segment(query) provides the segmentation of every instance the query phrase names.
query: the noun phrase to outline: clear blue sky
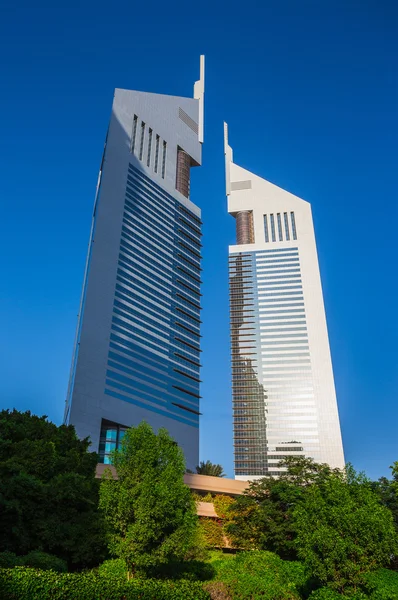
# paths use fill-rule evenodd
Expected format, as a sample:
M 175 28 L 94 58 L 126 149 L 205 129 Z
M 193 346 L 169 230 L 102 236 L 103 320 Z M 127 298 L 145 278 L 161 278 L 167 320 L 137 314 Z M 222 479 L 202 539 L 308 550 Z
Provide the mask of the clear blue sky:
M 192 199 L 203 208 L 204 231 L 203 368 L 201 440 L 201 458 L 222 463 L 232 476 L 232 457 L 227 268 L 227 246 L 234 241 L 234 224 L 225 207 L 222 121 L 227 120 L 236 162 L 312 203 L 346 458 L 374 478 L 388 473 L 388 466 L 398 458 L 397 212 L 398 114 L 397 104 L 398 4 L 392 0 L 277 0 L 261 2 L 136 2 L 132 1 L 34 2 L 5 0 L 0 21 L 0 193 L 1 207 L 0 230 L 1 282 L 0 305 L 0 407 L 28 409 L 61 423 L 97 175 L 115 87 L 189 96 L 198 73 L 199 53 L 207 54 L 204 166 L 194 172 Z

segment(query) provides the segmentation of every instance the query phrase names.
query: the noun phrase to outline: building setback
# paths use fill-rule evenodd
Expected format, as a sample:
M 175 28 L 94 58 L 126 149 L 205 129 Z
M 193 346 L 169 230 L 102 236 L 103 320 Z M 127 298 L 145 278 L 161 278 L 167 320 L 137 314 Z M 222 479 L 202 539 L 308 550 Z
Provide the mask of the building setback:
M 282 472 L 277 463 L 285 456 L 305 455 L 334 467 L 344 467 L 344 458 L 327 329 L 313 224 L 310 204 L 235 164 L 225 125 L 226 181 L 229 213 L 236 219 L 236 245 L 229 247 L 230 315 L 233 405 L 235 477 L 239 480 L 254 479 L 267 475 L 278 475 Z
M 199 429 L 200 310 L 201 210 L 189 200 L 191 167 L 200 166 L 203 137 L 204 57 L 201 57 L 200 79 L 194 85 L 194 99 L 119 89 L 115 90 L 112 112 L 98 181 L 76 338 L 65 410 L 65 422 L 74 425 L 79 437 L 91 436 L 92 450 L 99 452 L 101 462 L 109 463 L 109 454 L 118 444 L 126 428 L 145 420 L 155 428 L 165 427 L 184 450 L 188 467 L 192 469 L 198 463 Z

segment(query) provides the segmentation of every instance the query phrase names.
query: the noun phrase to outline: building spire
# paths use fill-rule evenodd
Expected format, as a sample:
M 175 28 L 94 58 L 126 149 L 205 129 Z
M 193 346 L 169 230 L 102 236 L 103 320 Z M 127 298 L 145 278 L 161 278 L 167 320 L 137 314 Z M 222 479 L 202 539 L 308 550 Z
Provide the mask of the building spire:
M 229 196 L 231 192 L 230 164 L 233 162 L 233 153 L 232 149 L 229 145 L 228 140 L 228 126 L 226 122 L 224 122 L 224 145 L 225 163 L 226 185 L 226 195 Z
M 200 54 L 200 76 L 199 80 L 195 82 L 194 87 L 194 99 L 199 100 L 199 111 L 198 134 L 198 141 L 203 144 L 204 138 L 204 102 L 205 80 L 205 56 Z

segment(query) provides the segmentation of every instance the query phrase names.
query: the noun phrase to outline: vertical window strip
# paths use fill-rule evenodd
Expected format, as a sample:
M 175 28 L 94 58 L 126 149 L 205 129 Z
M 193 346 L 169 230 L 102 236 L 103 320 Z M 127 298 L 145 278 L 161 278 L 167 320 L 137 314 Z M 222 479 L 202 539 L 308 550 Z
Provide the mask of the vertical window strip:
M 148 136 L 148 149 L 147 160 L 147 164 L 148 168 L 150 165 L 151 157 L 152 139 L 153 131 L 150 127 L 149 129 Z
M 131 141 L 131 145 L 130 149 L 131 153 L 134 153 L 136 140 L 137 126 L 138 120 L 138 116 L 136 115 L 134 115 L 133 121 L 132 134 Z
M 286 240 L 289 241 L 290 241 L 290 234 L 289 229 L 288 216 L 286 212 L 285 211 L 284 216 L 285 232 Z
M 268 228 L 267 215 L 264 215 L 264 226 L 265 242 L 268 243 L 269 241 L 269 233 Z
M 297 240 L 297 233 L 296 229 L 295 216 L 294 212 L 291 212 L 291 218 L 292 232 L 293 240 Z
M 145 131 L 145 124 L 142 120 L 141 125 L 141 137 L 140 144 L 139 159 L 142 160 L 143 154 L 144 143 Z
M 154 170 L 156 174 L 158 171 L 158 167 L 159 151 L 160 139 L 159 135 L 156 134 L 156 138 L 155 155 L 155 161 Z
M 167 141 L 163 141 L 163 148 L 162 167 L 162 177 L 164 180 L 165 176 L 166 160 L 167 145 Z
M 279 241 L 283 241 L 283 234 L 282 229 L 281 214 L 279 213 L 277 213 L 277 217 L 278 231 Z
M 270 214 L 271 231 L 272 241 L 274 242 L 276 241 L 275 230 L 274 214 Z

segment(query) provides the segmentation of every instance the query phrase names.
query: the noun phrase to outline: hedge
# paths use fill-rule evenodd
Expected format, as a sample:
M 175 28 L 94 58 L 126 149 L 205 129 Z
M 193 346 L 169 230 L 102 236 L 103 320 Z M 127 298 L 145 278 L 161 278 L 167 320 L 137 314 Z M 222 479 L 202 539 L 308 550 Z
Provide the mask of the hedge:
M 78 573 L 57 573 L 53 571 L 44 571 L 22 567 L 16 567 L 12 569 L 0 569 L 0 599 L 5 600 L 209 600 L 210 596 L 203 588 L 201 582 L 185 581 L 140 580 L 136 579 L 129 581 L 114 577 L 106 578 L 93 571 Z

